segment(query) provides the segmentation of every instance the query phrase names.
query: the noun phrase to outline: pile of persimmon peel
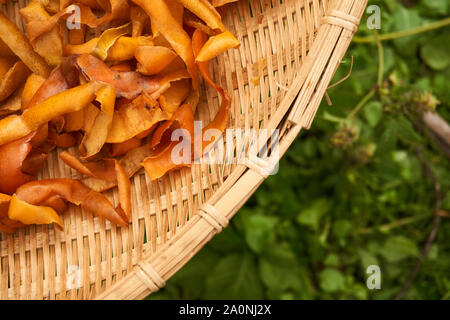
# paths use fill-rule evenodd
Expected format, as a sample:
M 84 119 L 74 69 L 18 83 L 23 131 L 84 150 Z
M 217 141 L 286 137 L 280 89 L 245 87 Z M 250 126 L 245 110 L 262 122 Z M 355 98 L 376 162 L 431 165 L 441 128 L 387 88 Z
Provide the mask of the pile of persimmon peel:
M 221 96 L 221 106 L 215 117 L 205 128 L 224 131 L 229 117 L 231 100 L 229 94 L 212 80 L 209 71 L 209 61 L 229 49 L 238 47 L 241 43 L 225 28 L 222 19 L 227 3 L 237 0 L 80 0 L 74 3 L 70 0 L 32 1 L 19 11 L 26 24 L 26 34 L 22 33 L 4 14 L 0 15 L 0 232 L 12 232 L 26 225 L 37 224 L 53 224 L 62 231 L 64 224 L 59 215 L 72 203 L 117 225 L 127 226 L 131 216 L 130 179 L 142 166 L 151 180 L 158 179 L 168 172 L 188 164 L 175 164 L 170 157 L 177 142 L 171 141 L 171 133 L 178 128 L 194 137 L 194 115 L 199 99 L 199 76 Z M 49 179 L 37 179 L 38 173 L 45 166 L 49 153 L 58 149 L 59 160 L 79 173 L 80 179 L 55 178 Z M 118 186 L 118 205 L 113 205 L 101 192 Z

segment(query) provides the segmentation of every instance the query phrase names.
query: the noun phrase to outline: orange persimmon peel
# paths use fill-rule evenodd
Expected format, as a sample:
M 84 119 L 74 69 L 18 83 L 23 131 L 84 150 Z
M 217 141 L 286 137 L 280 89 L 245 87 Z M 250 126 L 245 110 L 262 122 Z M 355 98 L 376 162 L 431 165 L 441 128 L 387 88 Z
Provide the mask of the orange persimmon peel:
M 73 179 L 65 179 L 58 178 L 54 179 L 48 179 L 30 182 L 19 187 L 16 191 L 17 198 L 29 204 L 40 206 L 49 206 L 56 210 L 55 205 L 55 199 L 60 199 L 82 207 L 84 209 L 105 218 L 115 224 L 126 226 L 128 222 L 123 214 L 118 212 L 104 195 L 89 188 L 80 181 Z
M 207 126 L 203 128 L 203 133 L 212 128 L 219 130 L 222 132 L 226 129 L 226 125 L 230 114 L 231 98 L 228 92 L 214 82 L 211 77 L 209 69 L 209 60 L 204 62 L 197 62 L 200 72 L 202 76 L 208 84 L 216 90 L 220 94 L 222 99 L 221 106 L 218 112 L 215 117 Z M 193 40 L 194 54 L 197 56 L 203 47 L 206 42 L 206 35 L 200 30 L 196 30 L 193 36 Z M 203 141 L 203 145 L 202 149 L 205 150 L 208 146 L 208 142 Z
M 0 231 L 10 233 L 14 232 L 18 228 L 31 224 L 47 224 L 54 223 L 61 231 L 63 228 L 62 221 L 53 208 L 46 206 L 42 206 L 32 205 L 18 198 L 16 194 L 10 196 L 0 193 Z
M 119 215 L 125 214 L 124 220 L 128 221 L 131 213 L 130 190 L 130 181 L 128 176 L 119 162 L 115 159 L 103 159 L 98 161 L 82 162 L 68 152 L 65 151 L 60 154 L 60 159 L 64 161 L 68 166 L 88 176 L 107 181 L 116 181 L 118 186 L 119 194 L 119 207 L 117 208 Z
M 183 59 L 192 78 L 194 88 L 197 88 L 198 72 L 193 53 L 191 39 L 183 27 L 173 16 L 167 4 L 164 0 L 154 0 L 150 1 L 144 0 L 132 0 L 135 4 L 139 6 L 149 15 L 153 25 L 166 39 L 170 44 L 176 53 Z
M 171 129 L 174 124 L 177 124 L 178 128 L 186 130 L 188 134 L 187 136 L 183 135 L 183 139 L 186 139 L 190 146 L 191 154 L 187 155 L 181 155 L 180 157 L 192 159 L 192 146 L 194 139 L 194 118 L 190 104 L 185 104 L 176 110 L 171 119 L 171 120 L 164 122 L 161 126 L 157 128 L 153 135 L 152 140 L 149 147 L 154 150 L 158 150 L 156 154 L 146 158 L 142 163 L 146 172 L 152 181 L 153 180 L 158 179 L 168 172 L 189 165 L 188 163 L 175 163 L 173 157 L 173 152 L 176 152 L 177 144 L 187 142 L 170 141 L 167 146 L 162 137 L 168 133 L 171 133 Z M 175 156 L 180 156 L 179 154 Z
M 152 99 L 144 94 L 142 94 L 133 100 L 120 107 L 114 114 L 113 118 L 106 142 L 109 143 L 122 143 L 152 128 L 156 124 L 164 120 L 168 120 L 170 116 L 159 108 Z
M 20 115 L 12 115 L 0 120 L 0 145 L 4 144 L 23 137 L 45 124 L 59 116 L 68 113 L 80 110 L 87 106 L 95 98 L 97 91 L 106 85 L 94 81 L 64 91 L 50 97 L 26 110 Z
M 10 194 L 14 193 L 19 186 L 27 182 L 34 180 L 34 176 L 28 173 L 23 171 L 23 166 L 24 162 L 32 150 L 32 140 L 36 133 L 36 131 L 22 138 L 5 144 L 0 146 L 0 192 Z M 33 169 L 30 168 L 26 171 L 39 171 L 46 159 L 46 156 L 38 162 L 34 162 Z
M 0 121 L 0 231 L 9 232 L 28 224 L 54 224 L 62 230 L 63 225 L 59 216 L 67 207 L 68 201 L 122 226 L 127 226 L 131 215 L 130 178 L 142 165 L 151 180 L 160 178 L 169 171 L 190 165 L 196 155 L 194 149 L 194 110 L 199 100 L 198 73 L 221 95 L 221 106 L 215 117 L 201 132 L 203 137 L 209 129 L 224 132 L 230 113 L 231 98 L 228 92 L 214 82 L 209 72 L 209 61 L 230 48 L 238 47 L 239 42 L 224 26 L 220 15 L 215 8 L 233 0 L 135 0 L 130 3 L 126 0 L 81 0 L 46 3 L 34 0 L 20 12 L 25 17 L 28 39 L 0 12 L 0 76 L 0 101 L 4 101 L 0 111 L 3 116 Z M 56 178 L 34 181 L 36 175 L 46 160 L 48 152 L 56 147 L 67 148 L 78 144 L 78 158 L 65 151 L 59 154 L 62 161 L 85 176 L 82 180 Z M 99 37 L 84 42 L 88 27 L 95 28 L 106 23 L 112 23 Z M 117 208 L 100 192 L 118 185 L 119 204 Z M 80 23 L 81 30 L 72 31 L 70 23 Z M 69 44 L 64 42 L 63 34 L 68 31 Z M 202 142 L 200 151 L 205 152 L 207 144 Z M 191 28 L 184 29 L 187 24 L 196 29 L 192 36 Z M 184 141 L 171 141 L 175 135 Z M 55 68 L 51 73 L 46 61 Z M 104 15 L 97 15 L 98 10 L 104 11 Z

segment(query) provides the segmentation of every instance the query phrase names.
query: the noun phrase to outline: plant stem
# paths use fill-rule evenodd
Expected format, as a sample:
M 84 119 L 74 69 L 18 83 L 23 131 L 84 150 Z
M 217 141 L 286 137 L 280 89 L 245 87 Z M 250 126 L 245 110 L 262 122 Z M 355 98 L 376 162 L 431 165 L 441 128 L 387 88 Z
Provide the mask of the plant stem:
M 417 34 L 444 27 L 450 25 L 450 16 L 448 18 L 415 28 L 407 30 L 395 32 L 384 34 L 379 36 L 380 41 L 391 40 L 400 38 Z M 375 42 L 376 38 L 372 36 L 365 37 L 354 37 L 353 40 L 356 43 L 368 43 Z
M 377 31 L 374 29 L 373 31 L 375 39 L 377 40 L 378 56 L 378 69 L 377 86 L 372 88 L 362 99 L 358 104 L 350 113 L 348 116 L 348 119 L 352 119 L 359 111 L 374 95 L 377 89 L 381 87 L 382 86 L 384 70 L 384 55 L 383 48 L 381 42 L 380 37 Z
M 367 102 L 374 96 L 376 89 L 374 86 L 362 99 L 354 109 L 352 110 L 348 116 L 348 119 L 352 119 Z
M 417 222 L 426 218 L 428 217 L 424 216 L 412 216 L 414 217 L 403 218 L 398 220 L 391 223 L 386 224 L 378 226 L 371 228 L 363 228 L 357 229 L 357 233 L 360 234 L 368 234 L 372 233 L 376 231 L 386 233 L 396 228 L 413 223 Z
M 378 87 L 381 87 L 382 85 L 384 70 L 384 56 L 383 47 L 381 42 L 380 37 L 376 29 L 373 29 L 374 36 L 376 40 L 378 52 L 378 74 L 377 83 Z

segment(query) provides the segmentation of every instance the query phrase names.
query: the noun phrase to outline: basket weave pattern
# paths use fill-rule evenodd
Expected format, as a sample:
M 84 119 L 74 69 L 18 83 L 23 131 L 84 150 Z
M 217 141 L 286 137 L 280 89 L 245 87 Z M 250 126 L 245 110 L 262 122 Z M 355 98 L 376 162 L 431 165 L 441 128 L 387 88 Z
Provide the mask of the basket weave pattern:
M 63 214 L 64 232 L 56 231 L 52 225 L 29 226 L 10 235 L 0 233 L 0 299 L 140 299 L 157 290 L 217 233 L 227 226 L 229 220 L 266 178 L 255 164 L 202 164 L 172 172 L 155 182 L 150 181 L 142 170 L 132 178 L 132 222 L 127 229 L 118 227 L 77 207 L 72 207 Z M 229 51 L 211 63 L 212 73 L 217 83 L 227 89 L 233 97 L 232 112 L 228 127 L 246 129 L 253 128 L 280 129 L 280 157 L 285 152 L 302 128 L 309 128 L 322 98 L 356 30 L 366 5 L 367 0 L 282 0 L 242 0 L 229 6 L 224 22 L 243 44 L 239 49 Z M 202 83 L 201 98 L 196 117 L 208 123 L 219 109 L 220 102 L 216 92 Z M 69 177 L 80 178 L 79 174 L 58 161 L 58 154 L 54 151 L 39 178 Z M 24 31 L 24 23 L 18 12 L 28 1 L 18 0 L 2 5 L 2 10 Z M 105 193 L 113 201 L 117 200 L 117 190 Z

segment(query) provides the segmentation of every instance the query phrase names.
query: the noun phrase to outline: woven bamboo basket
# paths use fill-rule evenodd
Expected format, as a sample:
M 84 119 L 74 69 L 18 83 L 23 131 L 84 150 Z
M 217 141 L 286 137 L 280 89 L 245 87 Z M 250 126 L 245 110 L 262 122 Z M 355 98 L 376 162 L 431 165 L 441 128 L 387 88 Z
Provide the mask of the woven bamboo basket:
M 142 169 L 132 179 L 132 222 L 127 229 L 118 227 L 73 206 L 62 216 L 66 231 L 61 232 L 48 225 L 29 226 L 10 235 L 0 233 L 0 299 L 141 299 L 163 287 L 166 281 L 196 254 L 211 238 L 225 227 L 238 210 L 267 177 L 261 163 L 246 161 L 242 163 L 216 164 L 203 163 L 172 172 L 155 182 L 150 181 Z M 334 74 L 337 69 L 356 30 L 366 5 L 366 0 L 242 0 L 230 5 L 224 22 L 243 44 L 239 49 L 229 51 L 210 64 L 216 82 L 228 90 L 233 98 L 231 117 L 228 123 L 229 128 L 279 129 L 278 157 L 283 155 L 302 128 L 309 128 L 319 105 Z M 207 123 L 221 106 L 217 93 L 203 84 L 201 98 L 196 117 Z M 80 178 L 77 173 L 58 161 L 58 153 L 53 152 L 40 178 L 68 177 Z M 28 1 L 18 0 L 2 4 L 2 10 L 24 31 L 24 23 L 18 11 Z M 112 200 L 118 196 L 116 190 L 105 193 Z M 209 155 L 214 158 L 214 149 Z

